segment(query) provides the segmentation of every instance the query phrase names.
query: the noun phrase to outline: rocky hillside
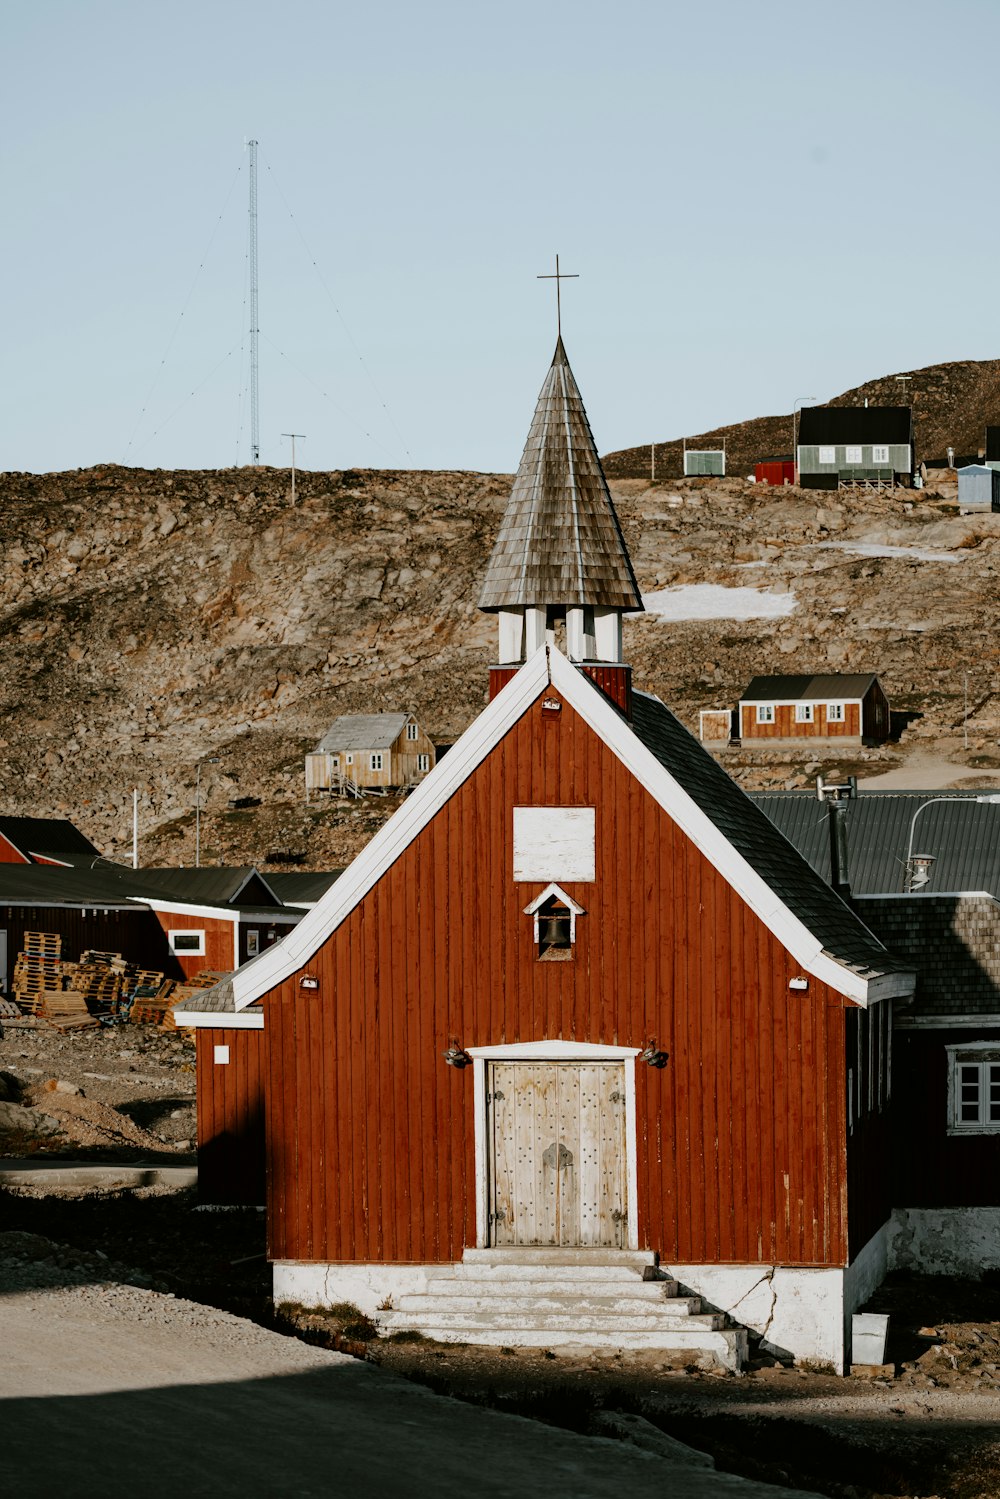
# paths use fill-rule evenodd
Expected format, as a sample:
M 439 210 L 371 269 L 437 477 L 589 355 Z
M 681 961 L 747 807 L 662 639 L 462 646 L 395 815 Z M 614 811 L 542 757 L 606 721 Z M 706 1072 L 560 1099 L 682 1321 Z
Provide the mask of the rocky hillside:
M 203 769 L 203 856 L 230 862 L 288 856 L 316 867 L 338 864 L 357 851 L 390 808 L 386 802 L 305 808 L 301 758 L 339 712 L 411 708 L 437 742 L 452 740 L 482 707 L 495 627 L 475 610 L 477 589 L 509 487 L 509 477 L 463 473 L 302 473 L 293 510 L 285 472 L 262 468 L 208 472 L 159 472 L 107 467 L 65 474 L 0 476 L 0 742 L 5 768 L 0 803 L 7 813 L 70 816 L 111 856 L 123 857 L 130 837 L 131 787 L 142 790 L 143 862 L 192 862 L 195 764 L 213 758 Z M 749 676 L 765 670 L 876 669 L 897 706 L 926 715 L 908 734 L 953 732 L 962 710 L 963 672 L 969 672 L 973 764 L 991 768 L 1000 726 L 994 711 L 1000 516 L 959 517 L 949 498 L 932 491 L 837 501 L 791 490 L 763 492 L 741 481 L 658 484 L 624 480 L 613 486 L 641 586 L 646 593 L 705 583 L 759 592 L 725 596 L 724 618 L 678 621 L 647 613 L 626 626 L 637 682 L 658 692 L 696 729 L 699 708 L 731 705 Z M 734 770 L 753 784 L 803 781 L 805 764 L 760 771 L 734 761 Z M 739 618 L 761 590 L 782 597 L 791 611 L 780 618 Z M 696 596 L 667 594 L 670 612 Z M 882 547 L 885 556 L 858 554 L 857 545 Z M 237 798 L 261 799 L 258 807 L 232 807 Z
M 915 448 L 918 462 L 944 457 L 950 445 L 960 455 L 975 457 L 983 447 L 985 425 L 1000 424 L 1000 360 L 952 362 L 901 373 L 911 377 L 903 384 L 892 374 L 847 391 L 829 401 L 829 405 L 885 405 L 912 404 L 914 414 Z M 687 437 L 688 448 L 726 446 L 728 474 L 746 476 L 758 462 L 792 453 L 792 417 L 790 413 L 778 416 L 763 417 Z M 651 469 L 650 442 L 610 454 L 603 460 L 609 477 L 649 477 Z M 676 477 L 683 473 L 682 438 L 655 443 L 655 470 L 658 477 Z

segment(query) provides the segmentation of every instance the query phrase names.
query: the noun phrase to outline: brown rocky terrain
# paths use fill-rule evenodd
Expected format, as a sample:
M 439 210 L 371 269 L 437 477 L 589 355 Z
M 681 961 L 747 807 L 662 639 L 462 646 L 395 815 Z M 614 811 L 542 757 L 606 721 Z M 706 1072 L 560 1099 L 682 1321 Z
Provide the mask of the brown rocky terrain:
M 195 764 L 218 757 L 203 769 L 202 851 L 206 861 L 266 863 L 268 855 L 291 855 L 307 868 L 340 865 L 366 842 L 394 802 L 304 806 L 302 757 L 339 712 L 411 708 L 437 743 L 454 740 L 483 705 L 494 623 L 475 609 L 477 590 L 511 481 L 497 474 L 401 472 L 301 473 L 293 510 L 286 472 L 263 468 L 204 472 L 163 472 L 104 467 L 64 474 L 0 476 L 0 749 L 4 758 L 2 810 L 20 815 L 69 816 L 110 856 L 124 857 L 131 838 L 131 787 L 140 787 L 143 863 L 192 863 Z M 899 750 L 852 767 L 876 775 L 911 749 L 932 744 L 969 772 L 996 779 L 1000 710 L 995 624 L 1000 560 L 1000 516 L 957 514 L 953 487 L 852 497 L 759 489 L 741 480 L 651 483 L 625 479 L 612 485 L 643 591 L 706 583 L 794 596 L 785 617 L 672 621 L 651 613 L 627 623 L 627 650 L 638 684 L 656 691 L 696 730 L 699 708 L 730 706 L 750 676 L 763 671 L 876 670 L 897 709 L 916 714 Z M 816 768 L 810 760 L 741 757 L 725 762 L 748 785 L 803 784 Z M 970 707 L 968 749 L 961 738 L 965 673 Z M 260 798 L 260 806 L 233 808 L 236 798 Z
M 834 406 L 863 404 L 866 398 L 871 405 L 913 405 L 915 451 L 918 462 L 944 458 L 949 445 L 960 455 L 975 457 L 983 449 L 986 424 L 1000 424 L 1000 360 L 948 362 L 898 374 L 910 377 L 902 383 L 896 374 L 886 375 L 847 391 L 825 403 Z M 728 474 L 742 476 L 752 473 L 756 462 L 792 453 L 792 414 L 762 417 L 686 437 L 688 448 L 726 446 Z M 609 454 L 603 460 L 609 478 L 649 477 L 651 469 L 650 442 Z M 677 477 L 683 473 L 683 439 L 655 442 L 655 470 L 658 477 Z

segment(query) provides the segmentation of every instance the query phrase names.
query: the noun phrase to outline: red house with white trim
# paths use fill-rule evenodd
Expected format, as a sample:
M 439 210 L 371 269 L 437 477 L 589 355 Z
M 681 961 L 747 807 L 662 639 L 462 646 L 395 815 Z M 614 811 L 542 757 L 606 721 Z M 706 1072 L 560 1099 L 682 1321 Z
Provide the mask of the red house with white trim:
M 262 1042 L 266 1115 L 268 1239 L 276 1301 L 357 1302 L 388 1331 L 413 1328 L 446 1341 L 655 1347 L 710 1353 L 730 1368 L 745 1357 L 748 1331 L 779 1351 L 846 1367 L 850 1315 L 886 1272 L 890 1199 L 884 1164 L 889 1130 L 891 1004 L 913 992 L 914 973 L 900 965 L 658 699 L 634 688 L 622 648 L 622 617 L 642 604 L 578 389 L 559 340 L 482 590 L 481 607 L 498 615 L 500 649 L 488 707 L 290 935 L 178 1015 L 227 1050 L 225 1067 Z M 871 1071 L 865 1091 L 852 1091 L 857 1056 Z

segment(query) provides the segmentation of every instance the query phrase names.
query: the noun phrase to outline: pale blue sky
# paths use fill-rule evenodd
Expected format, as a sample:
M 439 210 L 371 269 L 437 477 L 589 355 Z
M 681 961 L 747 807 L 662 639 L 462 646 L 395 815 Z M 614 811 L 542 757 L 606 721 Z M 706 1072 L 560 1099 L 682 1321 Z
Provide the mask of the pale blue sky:
M 865 379 L 942 360 L 997 355 L 988 290 L 1000 225 L 995 179 L 998 104 L 989 66 L 1000 44 L 997 0 L 856 0 L 598 4 L 585 0 L 360 5 L 216 0 L 6 0 L 0 9 L 3 340 L 0 469 L 52 470 L 127 459 L 148 467 L 215 467 L 249 459 L 248 421 L 240 422 L 247 195 L 246 135 L 259 138 L 261 461 L 287 464 L 283 430 L 307 433 L 299 461 L 311 469 L 350 466 L 510 469 L 516 465 L 555 337 L 552 285 L 534 280 L 560 253 L 564 270 L 581 274 L 564 288 L 564 336 L 602 452 L 789 408 L 804 393 L 823 399 Z M 343 318 L 341 322 L 303 247 L 303 237 Z

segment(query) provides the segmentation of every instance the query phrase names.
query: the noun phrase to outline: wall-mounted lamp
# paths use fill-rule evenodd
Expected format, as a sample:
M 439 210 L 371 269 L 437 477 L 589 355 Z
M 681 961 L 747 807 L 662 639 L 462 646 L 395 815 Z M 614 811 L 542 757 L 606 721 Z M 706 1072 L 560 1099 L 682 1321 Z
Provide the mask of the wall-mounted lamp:
M 915 892 L 927 886 L 931 877 L 931 866 L 935 861 L 935 856 L 924 854 L 911 854 L 907 861 L 906 871 L 907 883 L 906 888 L 908 892 Z
M 319 990 L 319 979 L 312 975 L 303 975 L 299 981 L 299 988 L 303 990 Z
M 650 1040 L 646 1047 L 639 1055 L 639 1060 L 652 1067 L 660 1069 L 666 1066 L 669 1056 L 668 1052 L 657 1048 L 654 1040 Z
M 788 986 L 790 990 L 799 991 L 806 991 L 808 988 L 808 980 L 802 976 L 798 976 L 790 979 Z
M 453 1043 L 441 1054 L 447 1065 L 460 1069 L 464 1068 L 472 1063 L 473 1058 L 456 1043 Z

